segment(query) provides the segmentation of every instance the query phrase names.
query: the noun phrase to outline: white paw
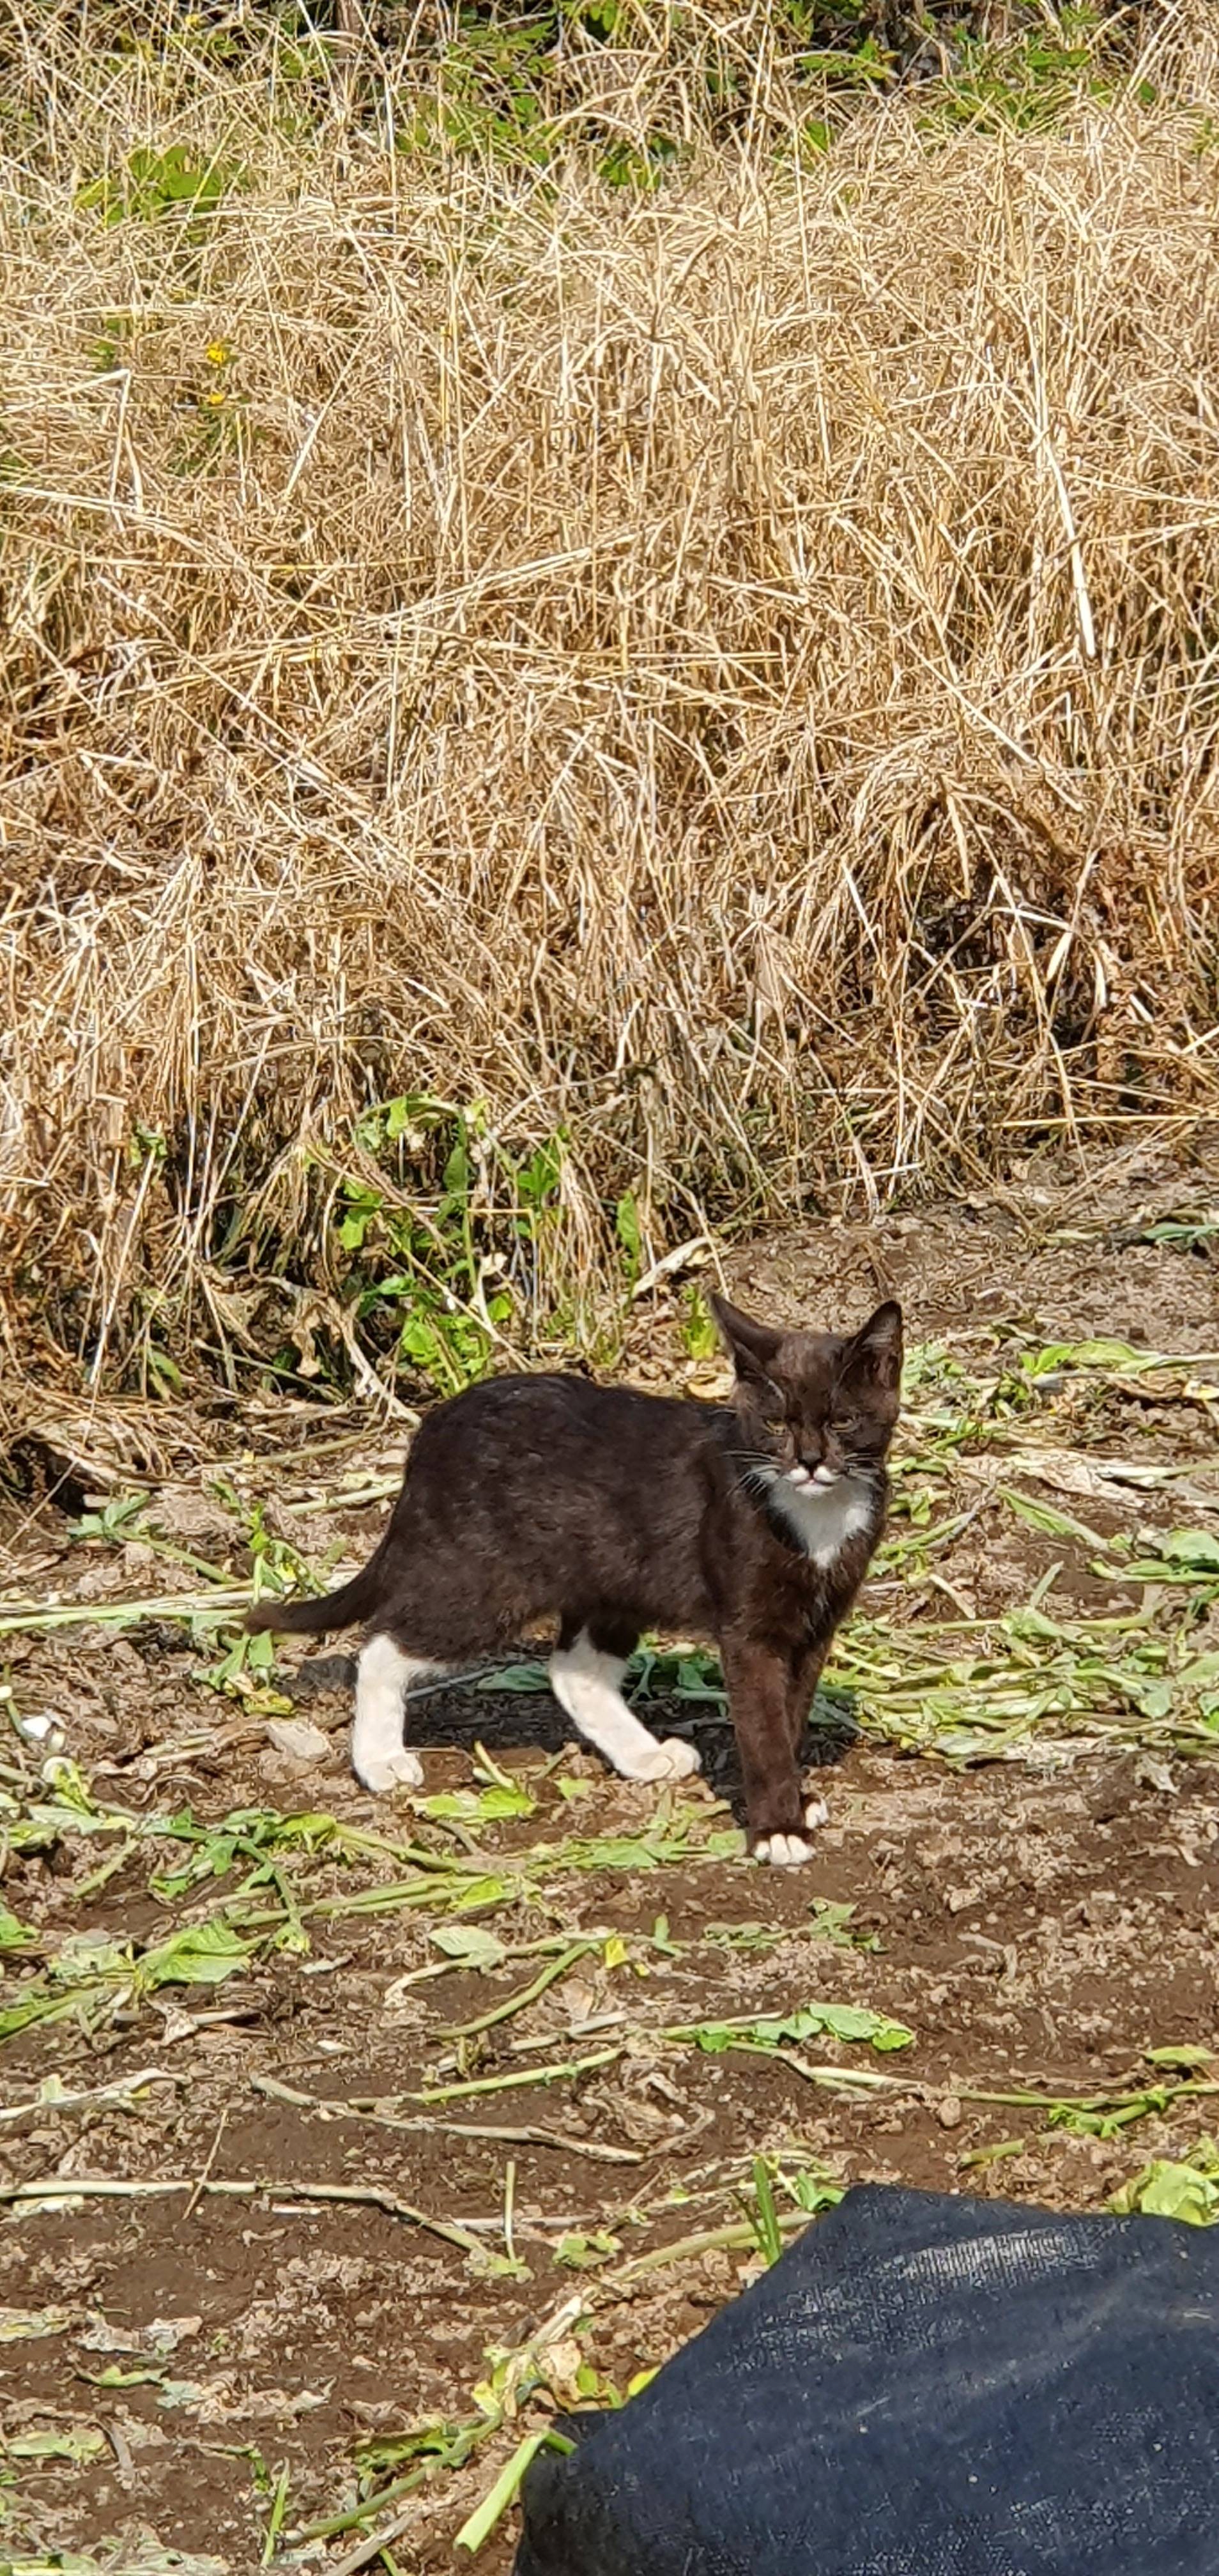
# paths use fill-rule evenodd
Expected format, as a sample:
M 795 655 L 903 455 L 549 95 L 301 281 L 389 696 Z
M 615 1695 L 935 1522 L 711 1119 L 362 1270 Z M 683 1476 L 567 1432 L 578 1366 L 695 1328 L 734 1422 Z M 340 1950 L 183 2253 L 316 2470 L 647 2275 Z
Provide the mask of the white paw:
M 753 1856 L 758 1862 L 779 1867 L 791 1867 L 805 1864 L 813 1855 L 813 1846 L 795 1834 L 775 1834 L 758 1839 L 753 1848 Z
M 404 1748 L 401 1752 L 382 1757 L 366 1757 L 363 1769 L 355 1765 L 356 1776 L 364 1787 L 375 1795 L 387 1794 L 398 1788 L 415 1789 L 422 1785 L 424 1777 L 422 1764 L 415 1752 Z
M 676 1780 L 697 1773 L 701 1768 L 701 1758 L 696 1748 L 680 1737 L 655 1742 L 650 1751 L 640 1755 L 637 1764 L 633 1763 L 628 1776 L 636 1780 L 654 1782 Z
M 829 1819 L 829 1810 L 826 1801 L 818 1796 L 809 1800 L 804 1809 L 804 1819 L 807 1829 L 814 1830 L 827 1823 Z

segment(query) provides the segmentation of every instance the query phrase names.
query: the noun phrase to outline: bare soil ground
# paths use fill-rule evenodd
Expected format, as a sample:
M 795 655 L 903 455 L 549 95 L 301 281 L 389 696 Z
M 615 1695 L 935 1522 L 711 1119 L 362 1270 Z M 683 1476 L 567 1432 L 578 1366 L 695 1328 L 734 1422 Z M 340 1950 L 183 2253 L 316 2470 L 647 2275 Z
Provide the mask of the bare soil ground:
M 278 1669 L 218 1671 L 236 1620 L 211 1637 L 173 1604 L 243 1580 L 258 1527 L 311 1556 L 360 1557 L 385 1505 L 340 1503 L 393 1471 L 401 1443 L 351 1414 L 265 1410 L 214 1430 L 225 1459 L 129 1482 L 138 1510 L 82 1538 L 52 1505 L 8 1504 L 6 1592 L 41 1609 L 0 1636 L 13 1728 L 0 1778 L 6 1795 L 4 2074 L 0 2121 L 0 2382 L 7 2461 L 3 2550 L 77 2552 L 84 2567 L 245 2571 L 266 2560 L 334 2567 L 385 2526 L 387 2568 L 434 2570 L 519 2439 L 559 2403 L 625 2389 L 701 2326 L 763 2259 L 755 2158 L 786 2230 L 839 2186 L 876 2178 L 1095 2209 L 1154 2158 L 1187 2159 L 1216 2117 L 1219 1773 L 1219 1329 L 1213 1175 L 1141 1173 L 1107 1204 L 948 1210 L 754 1248 L 731 1282 L 765 1311 L 838 1317 L 895 1287 L 916 1349 L 892 1538 L 840 1658 L 809 1756 L 828 1770 L 831 1820 L 805 1873 L 754 1870 L 733 1840 L 736 1765 L 720 1705 L 677 1694 L 652 1719 L 697 1733 L 705 1777 L 666 1799 L 607 1777 L 538 1692 L 451 1690 L 418 1709 L 426 1798 L 374 1803 L 347 1772 L 345 1656 L 284 1648 Z M 633 1372 L 707 1384 L 663 1306 L 640 1325 Z M 862 2008 L 878 2020 L 766 2033 L 748 2050 L 707 2032 L 817 2005 Z M 501 2576 L 515 2536 L 509 2513 L 478 2563 Z M 302 1759 L 301 1723 L 327 1740 Z

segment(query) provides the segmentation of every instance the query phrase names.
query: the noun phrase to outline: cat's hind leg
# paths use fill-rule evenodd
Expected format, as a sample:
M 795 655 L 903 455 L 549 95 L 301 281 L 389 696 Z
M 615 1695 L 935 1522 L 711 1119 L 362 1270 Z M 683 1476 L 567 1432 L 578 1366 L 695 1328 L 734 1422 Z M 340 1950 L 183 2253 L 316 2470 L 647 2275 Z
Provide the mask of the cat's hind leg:
M 658 1739 L 641 1723 L 622 1697 L 621 1684 L 636 1638 L 621 1627 L 595 1624 L 573 1633 L 565 1630 L 549 1665 L 549 1676 L 554 1695 L 583 1738 L 594 1746 L 620 1775 L 631 1780 L 658 1782 L 689 1776 L 701 1767 L 698 1751 L 681 1738 Z
M 443 1672 L 444 1666 L 405 1650 L 383 1631 L 370 1637 L 358 1656 L 355 1711 L 351 1747 L 352 1768 L 363 1786 L 375 1794 L 384 1794 L 398 1787 L 416 1788 L 422 1784 L 423 1770 L 417 1754 L 403 1743 L 407 1693 L 425 1679 Z

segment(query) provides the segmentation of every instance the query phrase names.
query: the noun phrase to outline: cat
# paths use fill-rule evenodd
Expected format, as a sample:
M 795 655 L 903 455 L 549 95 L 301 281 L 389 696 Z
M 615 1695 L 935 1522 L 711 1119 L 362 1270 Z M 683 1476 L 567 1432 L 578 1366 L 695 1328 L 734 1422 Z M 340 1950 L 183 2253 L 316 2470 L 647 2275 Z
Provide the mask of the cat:
M 248 1613 L 247 1628 L 314 1634 L 362 1621 L 367 1635 L 358 1659 L 352 1761 L 357 1778 L 374 1794 L 421 1784 L 422 1766 L 402 1738 L 409 1690 L 496 1652 L 542 1620 L 558 1624 L 549 1670 L 554 1695 L 578 1731 L 626 1779 L 674 1781 L 700 1768 L 699 1753 L 683 1739 L 656 1740 L 621 1696 L 622 1675 L 644 1629 L 711 1638 L 720 1652 L 743 1772 L 749 1848 L 759 1861 L 796 1866 L 811 1857 L 810 1831 L 827 1816 L 821 1800 L 803 1798 L 797 1760 L 801 1734 L 833 1635 L 860 1587 L 883 1527 L 888 1495 L 886 1458 L 898 1412 L 902 1353 L 902 1310 L 887 1301 L 851 1336 L 772 1328 L 715 1296 L 710 1302 L 736 1374 L 731 1401 L 718 1405 L 596 1385 L 574 1374 L 506 1375 L 474 1386 L 427 1414 L 411 1446 L 401 1491 L 380 1543 L 360 1574 L 324 1599 L 261 1602 Z

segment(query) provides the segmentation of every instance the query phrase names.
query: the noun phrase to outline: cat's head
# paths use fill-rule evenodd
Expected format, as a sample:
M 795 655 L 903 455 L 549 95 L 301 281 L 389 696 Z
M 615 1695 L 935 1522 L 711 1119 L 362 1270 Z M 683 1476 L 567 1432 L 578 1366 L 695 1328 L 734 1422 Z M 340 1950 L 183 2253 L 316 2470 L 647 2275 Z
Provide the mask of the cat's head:
M 886 1300 L 853 1335 L 784 1330 L 758 1322 L 716 1295 L 709 1300 L 736 1371 L 735 1402 L 743 1427 L 742 1455 L 749 1456 L 748 1444 L 797 1485 L 830 1486 L 846 1475 L 873 1480 L 880 1474 L 898 1416 L 903 1349 L 901 1307 Z

